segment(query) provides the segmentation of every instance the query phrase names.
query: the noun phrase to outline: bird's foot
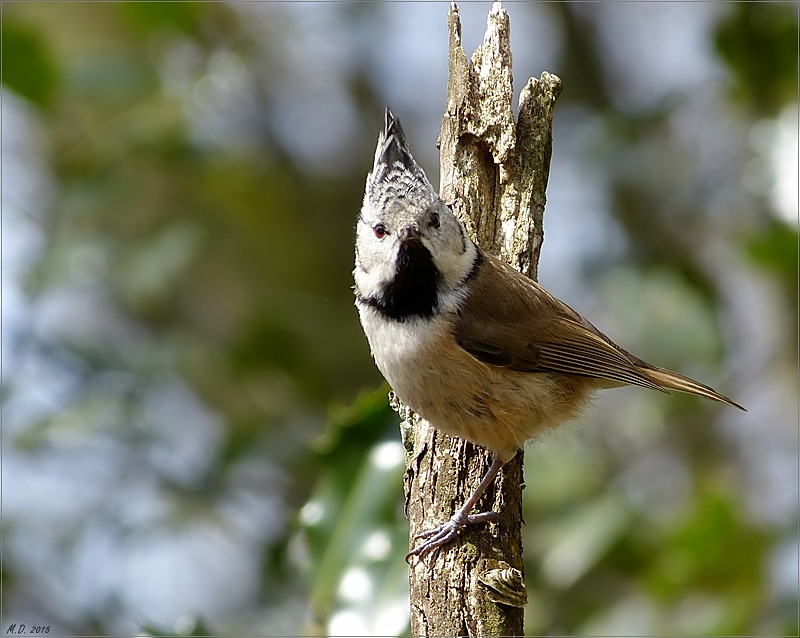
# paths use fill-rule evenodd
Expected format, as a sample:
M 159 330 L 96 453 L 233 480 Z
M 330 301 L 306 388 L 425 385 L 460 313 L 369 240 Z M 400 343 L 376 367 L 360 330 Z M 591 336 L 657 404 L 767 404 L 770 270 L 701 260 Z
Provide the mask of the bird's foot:
M 425 539 L 423 543 L 419 544 L 406 555 L 406 562 L 409 562 L 412 556 L 416 556 L 421 560 L 432 551 L 453 541 L 460 532 L 468 525 L 480 524 L 499 521 L 499 513 L 492 511 L 469 515 L 457 513 L 448 521 L 440 526 L 423 532 L 417 535 L 414 539 Z

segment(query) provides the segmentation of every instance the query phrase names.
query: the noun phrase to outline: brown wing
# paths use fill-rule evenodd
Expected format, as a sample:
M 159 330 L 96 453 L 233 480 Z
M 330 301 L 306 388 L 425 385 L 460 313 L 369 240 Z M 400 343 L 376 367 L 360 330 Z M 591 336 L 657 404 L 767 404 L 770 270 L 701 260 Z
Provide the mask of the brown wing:
M 638 369 L 637 365 L 649 365 L 618 347 L 583 317 L 531 280 L 492 256 L 482 253 L 483 259 L 471 283 L 470 294 L 460 312 L 456 328 L 456 337 L 460 345 L 476 358 L 489 364 L 526 372 L 552 372 L 603 379 L 614 383 L 631 384 L 664 391 L 661 387 Z

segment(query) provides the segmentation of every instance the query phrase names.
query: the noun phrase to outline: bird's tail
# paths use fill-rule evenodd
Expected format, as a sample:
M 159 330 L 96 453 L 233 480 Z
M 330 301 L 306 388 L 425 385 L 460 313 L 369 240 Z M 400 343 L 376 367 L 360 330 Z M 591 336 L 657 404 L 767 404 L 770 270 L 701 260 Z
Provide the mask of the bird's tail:
M 692 394 L 711 399 L 740 409 L 746 411 L 744 407 L 735 402 L 731 399 L 717 392 L 708 386 L 676 372 L 655 366 L 648 366 L 639 369 L 656 384 L 666 390 L 675 390 Z

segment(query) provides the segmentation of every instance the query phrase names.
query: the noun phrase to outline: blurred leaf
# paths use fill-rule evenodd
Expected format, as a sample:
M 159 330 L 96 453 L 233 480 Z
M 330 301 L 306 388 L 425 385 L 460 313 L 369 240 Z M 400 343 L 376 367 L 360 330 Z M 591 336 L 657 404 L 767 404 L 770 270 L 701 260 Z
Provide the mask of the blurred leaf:
M 163 1 L 161 2 L 125 2 L 115 3 L 118 9 L 128 22 L 148 31 L 154 29 L 167 26 L 183 31 L 190 32 L 194 31 L 199 13 L 202 8 L 198 2 L 181 2 Z
M 725 600 L 728 611 L 713 630 L 716 635 L 745 635 L 753 628 L 748 624 L 763 601 L 763 561 L 771 541 L 770 534 L 755 529 L 740 517 L 737 504 L 725 496 L 704 489 L 696 502 L 695 510 L 687 513 L 685 519 L 675 530 L 672 537 L 662 539 L 659 543 L 661 549 L 655 557 L 646 576 L 646 582 L 655 596 L 663 600 L 668 606 L 673 606 L 686 597 L 689 590 L 712 594 Z
M 385 387 L 373 392 L 361 394 L 351 406 L 332 411 L 327 431 L 316 443 L 326 466 L 309 500 L 301 511 L 300 519 L 313 560 L 312 590 L 310 604 L 315 621 L 324 627 L 338 605 L 356 602 L 352 600 L 338 600 L 338 589 L 348 570 L 356 569 L 360 577 L 382 585 L 371 589 L 367 599 L 361 601 L 374 611 L 377 595 L 391 599 L 406 595 L 406 566 L 402 559 L 407 542 L 407 528 L 402 521 L 402 495 L 403 453 L 395 415 L 388 406 Z
M 40 106 L 45 107 L 51 105 L 55 95 L 58 76 L 57 67 L 39 32 L 17 23 L 4 16 L 2 23 L 2 80 L 3 84 Z
M 388 400 L 389 384 L 383 383 L 378 389 L 361 391 L 352 404 L 331 406 L 325 430 L 314 443 L 315 451 L 326 464 L 339 465 L 343 455 L 362 456 L 379 441 L 387 438 L 387 423 L 390 424 L 391 434 L 396 433 L 399 439 L 398 421 L 395 412 L 390 408 Z
M 749 239 L 746 245 L 747 252 L 753 260 L 761 266 L 775 271 L 786 284 L 789 291 L 797 294 L 798 282 L 798 251 L 800 246 L 797 228 L 772 220 L 762 234 Z
M 734 95 L 760 113 L 766 115 L 774 115 L 786 104 L 797 99 L 798 47 L 798 23 L 797 4 L 788 2 L 740 2 L 731 4 L 729 17 L 720 23 L 715 33 L 715 44 L 720 55 L 727 63 L 734 74 L 735 80 Z
M 583 504 L 570 515 L 556 522 L 550 530 L 540 530 L 540 533 L 551 537 L 551 544 L 544 557 L 542 564 L 542 570 L 547 580 L 560 589 L 568 589 L 595 567 L 607 550 L 623 536 L 629 524 L 630 516 L 629 508 L 615 494 L 601 496 L 590 502 Z

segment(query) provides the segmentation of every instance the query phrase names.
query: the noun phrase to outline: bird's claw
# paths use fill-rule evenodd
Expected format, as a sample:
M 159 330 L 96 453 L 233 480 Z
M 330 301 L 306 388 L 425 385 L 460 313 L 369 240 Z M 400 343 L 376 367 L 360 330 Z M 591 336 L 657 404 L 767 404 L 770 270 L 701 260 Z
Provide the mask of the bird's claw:
M 488 511 L 477 514 L 469 515 L 455 515 L 448 521 L 440 526 L 423 532 L 417 535 L 414 539 L 425 539 L 425 541 L 411 550 L 406 556 L 405 561 L 409 562 L 412 556 L 416 556 L 421 560 L 432 551 L 453 541 L 458 534 L 468 525 L 498 522 L 499 514 L 493 511 Z

